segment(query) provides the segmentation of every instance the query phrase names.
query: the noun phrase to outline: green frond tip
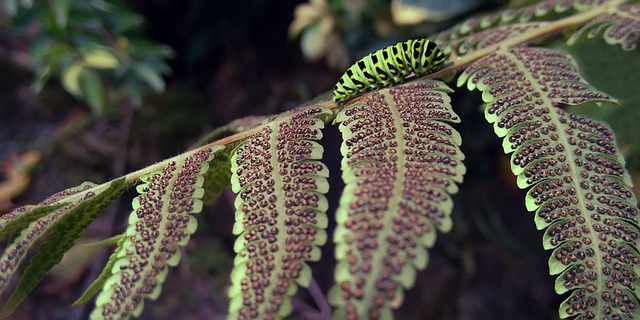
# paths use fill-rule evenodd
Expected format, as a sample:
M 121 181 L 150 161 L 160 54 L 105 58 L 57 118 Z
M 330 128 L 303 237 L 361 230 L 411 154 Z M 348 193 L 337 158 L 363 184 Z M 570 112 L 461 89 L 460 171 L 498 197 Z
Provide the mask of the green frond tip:
M 319 106 L 306 106 L 282 114 L 275 118 L 260 131 L 239 145 L 231 159 L 232 189 L 237 195 L 235 200 L 236 216 L 234 231 L 238 236 L 234 249 L 237 253 L 231 277 L 232 285 L 227 292 L 230 298 L 229 319 L 279 319 L 291 313 L 291 296 L 297 291 L 298 285 L 307 286 L 311 280 L 311 270 L 306 262 L 320 259 L 320 246 L 326 242 L 327 213 L 328 204 L 324 195 L 329 187 L 327 180 L 328 170 L 321 161 L 323 151 L 322 146 L 316 142 L 321 139 L 324 120 L 332 115 L 329 109 Z
M 461 82 L 481 89 L 486 102 L 485 115 L 488 121 L 493 123 L 497 135 L 503 137 L 505 153 L 512 152 L 511 167 L 520 188 L 529 188 L 525 202 L 528 210 L 535 212 L 535 222 L 538 229 L 544 229 L 543 248 L 553 251 L 549 260 L 549 273 L 557 276 L 555 287 L 558 294 L 570 293 L 568 298 L 561 304 L 559 313 L 562 318 L 575 317 L 582 319 L 640 319 L 640 307 L 638 299 L 640 256 L 637 243 L 639 234 L 637 201 L 631 190 L 631 180 L 624 167 L 624 159 L 618 150 L 613 133 L 606 125 L 580 116 L 567 113 L 556 106 L 566 104 L 579 105 L 589 101 L 612 101 L 606 94 L 597 91 L 581 78 L 573 60 L 567 55 L 555 50 L 527 48 L 510 48 L 471 64 L 461 76 Z
M 125 234 L 119 234 L 119 235 L 112 237 L 108 239 L 110 241 L 102 241 L 99 245 L 113 244 L 113 240 L 117 240 L 117 247 L 112 254 L 111 254 L 105 267 L 100 274 L 77 300 L 73 304 L 73 306 L 78 306 L 88 301 L 96 294 L 102 289 L 105 283 L 111 274 L 111 271 L 116 262 L 118 258 L 119 253 L 123 250 L 123 246 L 125 238 Z M 95 246 L 97 244 L 91 244 L 91 246 Z
M 96 249 L 104 247 L 118 244 L 121 240 L 125 233 L 121 233 L 105 239 L 97 241 L 85 243 L 80 244 L 87 248 L 94 248 Z
M 344 107 L 335 118 L 344 139 L 341 147 L 343 178 L 345 186 L 336 215 L 337 226 L 333 235 L 338 263 L 335 274 L 336 284 L 329 292 L 329 302 L 338 307 L 335 317 L 357 319 L 392 319 L 392 309 L 400 306 L 404 295 L 403 290 L 413 287 L 417 271 L 428 265 L 428 250 L 436 241 L 436 229 L 447 233 L 451 228 L 452 194 L 458 191 L 457 183 L 461 182 L 466 169 L 462 162 L 464 156 L 459 147 L 461 142 L 460 135 L 450 124 L 461 121 L 450 105 L 449 88 L 440 81 L 421 80 L 367 94 L 357 103 Z
M 64 207 L 58 211 L 33 222 L 30 227 L 26 229 L 13 242 L 19 244 L 23 243 L 33 245 L 35 239 L 45 236 L 45 241 L 37 250 L 36 254 L 32 257 L 28 265 L 22 274 L 17 286 L 3 308 L 0 317 L 6 317 L 11 314 L 42 279 L 47 272 L 62 259 L 63 255 L 83 234 L 86 227 L 102 213 L 107 206 L 129 187 L 123 177 L 111 183 L 109 187 L 96 194 L 92 192 L 86 193 L 76 205 Z M 7 250 L 21 249 L 19 247 L 8 248 Z M 23 251 L 29 248 L 22 248 Z
M 179 248 L 187 243 L 192 233 L 196 230 L 197 222 L 192 214 L 200 212 L 202 208 L 204 177 L 215 154 L 225 148 L 220 146 L 197 149 L 184 154 L 157 171 L 142 177 L 143 182 L 135 189 L 141 194 L 133 200 L 133 209 L 129 217 L 129 224 L 122 241 L 111 257 L 106 269 L 109 273 L 104 281 L 102 274 L 99 280 L 103 284 L 102 290 L 96 299 L 96 305 L 91 315 L 91 319 L 128 319 L 133 316 L 139 316 L 144 308 L 144 298 L 154 299 L 158 297 L 169 268 L 177 265 L 180 258 Z

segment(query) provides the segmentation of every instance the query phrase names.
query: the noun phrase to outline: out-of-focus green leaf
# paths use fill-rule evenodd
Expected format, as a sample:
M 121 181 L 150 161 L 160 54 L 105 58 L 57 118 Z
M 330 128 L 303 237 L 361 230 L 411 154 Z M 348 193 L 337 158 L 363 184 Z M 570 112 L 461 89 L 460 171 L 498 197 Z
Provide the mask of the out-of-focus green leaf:
M 100 114 L 103 112 L 105 101 L 104 90 L 104 86 L 102 80 L 99 75 L 96 71 L 89 68 L 83 68 L 80 74 L 79 78 L 80 82 L 79 83 L 80 89 L 89 106 L 95 114 Z
M 116 67 L 119 63 L 118 59 L 109 51 L 100 49 L 96 49 L 88 52 L 83 55 L 83 59 L 86 65 L 98 69 L 112 69 Z
M 155 69 L 144 63 L 139 63 L 132 67 L 136 73 L 141 80 L 148 84 L 151 89 L 157 92 L 163 91 L 165 87 L 164 81 Z
M 463 13 L 475 7 L 483 1 L 481 0 L 392 0 L 391 7 L 391 13 L 394 22 L 399 25 L 415 25 L 427 21 L 433 21 L 437 22 L 446 20 Z
M 69 0 L 52 0 L 53 13 L 55 17 L 56 26 L 60 29 L 64 29 L 67 25 L 69 10 Z
M 120 34 L 133 29 L 138 28 L 144 23 L 144 19 L 138 15 L 131 14 L 127 15 L 122 15 L 119 19 L 115 21 L 114 29 L 115 32 Z
M 320 25 L 316 23 L 311 25 L 303 31 L 301 38 L 301 48 L 303 53 L 305 57 L 311 61 L 315 61 L 319 59 L 323 56 L 325 45 L 324 47 L 325 41 L 324 43 L 325 36 L 322 32 Z
M 52 69 L 50 64 L 49 64 L 37 70 L 36 71 L 36 78 L 33 84 L 33 90 L 36 92 L 40 92 L 44 86 L 51 76 L 52 74 Z
M 7 13 L 11 16 L 15 15 L 15 14 L 17 10 L 17 0 L 4 0 L 3 3 L 3 5 Z
M 137 57 L 154 58 L 161 57 L 165 58 L 169 58 L 173 57 L 173 50 L 169 47 L 165 45 L 160 45 L 147 40 L 139 39 L 127 39 L 129 40 L 127 45 L 131 54 L 132 55 Z
M 68 92 L 76 96 L 81 94 L 81 91 L 79 83 L 79 78 L 81 73 L 84 68 L 82 64 L 78 63 L 74 63 L 63 71 L 62 76 L 62 84 Z

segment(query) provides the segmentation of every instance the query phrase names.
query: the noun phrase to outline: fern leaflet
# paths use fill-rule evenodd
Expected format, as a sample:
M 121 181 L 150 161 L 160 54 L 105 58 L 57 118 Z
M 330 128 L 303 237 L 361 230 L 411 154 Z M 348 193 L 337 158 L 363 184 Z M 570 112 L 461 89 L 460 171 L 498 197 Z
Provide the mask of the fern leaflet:
M 368 94 L 359 102 L 345 107 L 336 118 L 343 136 L 342 151 L 343 179 L 346 185 L 335 217 L 338 225 L 334 234 L 338 264 L 335 276 L 336 282 L 329 295 L 330 302 L 340 308 L 335 312 L 338 318 L 357 319 L 388 319 L 392 317 L 391 308 L 397 308 L 402 302 L 403 289 L 413 287 L 416 271 L 426 268 L 428 260 L 427 249 L 435 243 L 436 229 L 446 232 L 452 227 L 450 215 L 453 206 L 450 195 L 458 191 L 456 182 L 461 183 L 465 168 L 461 161 L 464 157 L 459 148 L 461 140 L 459 135 L 447 122 L 459 122 L 459 117 L 452 111 L 449 95 L 450 89 L 439 81 L 421 80 Z
M 624 50 L 633 50 L 637 45 L 640 40 L 640 4 L 636 3 L 623 3 L 616 6 L 612 6 L 608 7 L 606 13 L 600 15 L 582 28 L 569 39 L 569 44 L 575 43 L 582 35 L 588 38 L 592 38 L 597 35 L 602 34 L 606 42 L 610 44 L 620 44 Z
M 292 311 L 290 298 L 297 290 L 297 284 L 307 287 L 311 279 L 311 269 L 305 262 L 318 260 L 321 256 L 319 246 L 326 241 L 326 229 L 328 222 L 326 212 L 328 205 L 324 195 L 328 190 L 328 169 L 318 160 L 322 158 L 323 149 L 316 141 L 322 137 L 323 120 L 331 114 L 328 109 L 318 106 L 310 106 L 294 110 L 265 125 L 262 130 L 240 144 L 232 157 L 232 189 L 237 195 L 235 203 L 236 217 L 234 232 L 238 237 L 234 249 L 237 253 L 232 274 L 232 286 L 229 290 L 230 304 L 229 319 L 271 319 L 284 317 Z
M 49 206 L 61 200 L 69 200 L 75 197 L 75 202 L 71 201 L 57 209 L 31 222 L 12 243 L 8 246 L 0 260 L 0 288 L 5 289 L 7 283 L 31 247 L 40 239 L 45 239 L 44 243 L 38 248 L 37 252 L 31 259 L 29 264 L 22 274 L 19 282 L 13 293 L 9 298 L 2 311 L 2 316 L 6 316 L 12 313 L 49 270 L 62 259 L 65 252 L 72 247 L 75 241 L 81 237 L 86 227 L 118 196 L 128 187 L 123 178 L 111 183 L 109 187 L 100 191 L 82 192 L 87 190 L 96 189 L 93 183 L 85 183 L 79 187 L 66 190 L 51 197 L 41 203 Z M 28 211 L 19 211 L 28 216 Z M 16 215 L 17 220 L 22 215 Z
M 209 168 L 209 162 L 222 147 L 203 148 L 184 154 L 157 171 L 142 177 L 143 184 L 137 186 L 137 191 L 141 194 L 133 200 L 133 209 L 129 217 L 129 222 L 122 245 L 116 249 L 116 261 L 112 263 L 113 255 L 107 266 L 110 274 L 96 300 L 96 306 L 91 315 L 91 319 L 125 319 L 142 314 L 144 298 L 156 299 L 159 295 L 169 267 L 176 266 L 180 258 L 178 247 L 186 245 L 190 236 L 196 229 L 197 223 L 192 214 L 200 212 L 202 208 L 204 174 Z
M 568 114 L 557 106 L 564 104 L 579 105 L 589 101 L 614 101 L 606 95 L 590 87 L 580 76 L 573 60 L 567 55 L 554 50 L 533 48 L 509 48 L 471 64 L 458 79 L 459 86 L 466 82 L 470 89 L 477 88 L 483 92 L 486 119 L 494 125 L 495 133 L 503 138 L 504 151 L 511 154 L 512 171 L 518 178 L 518 185 L 522 188 L 530 187 L 526 200 L 527 208 L 536 213 L 535 220 L 539 229 L 546 229 L 543 239 L 545 248 L 554 250 L 549 261 L 550 274 L 559 274 L 556 283 L 556 291 L 561 294 L 571 290 L 571 294 L 560 307 L 560 317 L 576 317 L 583 319 L 635 319 L 639 317 L 637 296 L 640 259 L 637 246 L 638 226 L 636 201 L 630 189 L 630 179 L 624 168 L 624 160 L 617 150 L 613 133 L 603 125 L 580 116 Z
M 468 19 L 430 38 L 440 45 L 442 49 L 447 55 L 452 52 L 456 52 L 460 55 L 466 54 L 464 51 L 458 52 L 455 47 L 448 44 L 451 42 L 459 42 L 471 35 L 499 27 L 515 25 L 523 23 L 549 21 L 555 20 L 593 8 L 609 1 L 607 0 L 548 0 L 528 5 L 523 7 L 500 10 L 493 13 L 479 15 Z

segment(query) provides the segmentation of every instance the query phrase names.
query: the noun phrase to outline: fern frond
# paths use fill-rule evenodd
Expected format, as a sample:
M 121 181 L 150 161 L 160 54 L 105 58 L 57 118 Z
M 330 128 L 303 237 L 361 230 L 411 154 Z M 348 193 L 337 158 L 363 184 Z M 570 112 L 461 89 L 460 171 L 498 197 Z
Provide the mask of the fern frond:
M 96 189 L 93 183 L 85 183 L 79 187 L 66 190 L 51 197 L 42 202 L 48 209 L 63 200 L 69 200 L 57 209 L 50 212 L 31 222 L 13 241 L 6 249 L 0 260 L 0 291 L 5 289 L 8 282 L 31 247 L 39 240 L 44 239 L 44 243 L 40 246 L 21 276 L 17 286 L 4 306 L 0 316 L 6 317 L 14 311 L 29 293 L 52 267 L 60 261 L 67 250 L 71 248 L 75 241 L 80 238 L 88 225 L 118 196 L 128 187 L 124 178 L 111 182 L 109 187 L 100 191 L 81 193 L 90 189 Z M 23 214 L 17 214 L 16 219 L 29 214 L 29 211 L 18 210 Z M 36 206 L 33 210 L 38 210 L 42 206 Z M 73 197 L 81 194 L 81 197 Z
M 638 311 L 638 268 L 640 264 L 637 241 L 639 235 L 636 201 L 630 187 L 630 179 L 624 168 L 624 159 L 617 150 L 613 133 L 602 124 L 576 115 L 568 114 L 557 106 L 566 104 L 579 105 L 589 101 L 614 101 L 606 95 L 592 88 L 580 77 L 575 62 L 570 56 L 554 50 L 530 48 L 512 48 L 502 50 L 470 65 L 459 78 L 458 85 L 466 83 L 470 89 L 479 88 L 486 103 L 485 115 L 499 137 L 504 137 L 503 146 L 506 153 L 512 153 L 512 169 L 521 188 L 529 188 L 526 201 L 527 209 L 536 213 L 535 220 L 538 229 L 546 229 L 543 239 L 545 249 L 554 249 L 549 262 L 550 274 L 559 274 L 556 283 L 556 291 L 561 294 L 571 290 L 571 295 L 560 305 L 560 316 L 564 318 L 576 316 L 580 319 L 637 319 L 640 315 Z
M 217 152 L 216 156 L 210 164 L 210 170 L 205 173 L 204 186 L 203 184 L 204 192 L 203 200 L 205 204 L 212 203 L 222 192 L 230 188 L 231 168 L 230 158 L 231 149 Z M 243 118 L 237 119 L 225 125 L 214 130 L 209 134 L 201 139 L 193 148 L 198 147 L 221 137 L 226 134 L 232 133 L 236 133 L 248 130 L 257 126 L 262 123 L 268 121 L 269 117 L 265 116 L 248 116 Z
M 496 27 L 531 22 L 535 22 L 556 20 L 579 12 L 587 10 L 606 2 L 608 0 L 548 0 L 522 7 L 496 11 L 496 12 L 488 14 L 482 14 L 468 19 L 438 34 L 432 38 L 441 47 L 445 54 L 449 54 L 456 50 L 448 44 L 453 40 L 465 38 L 473 34 L 482 32 Z
M 473 51 L 496 45 L 515 37 L 545 27 L 547 23 L 541 22 L 528 22 L 496 27 L 476 33 L 473 33 L 465 37 L 456 38 L 446 42 L 443 49 L 447 54 L 453 51 L 459 56 L 463 56 Z
M 4 214 L 0 217 L 0 239 L 15 232 L 24 229 L 32 222 L 64 206 L 64 202 L 51 205 L 29 205 L 17 208 L 8 213 Z
M 624 50 L 631 50 L 635 49 L 640 41 L 640 3 L 623 3 L 616 6 L 611 6 L 607 8 L 607 12 L 598 16 L 582 28 L 569 39 L 568 43 L 573 44 L 583 37 L 592 38 L 601 34 L 607 43 L 612 44 L 620 44 Z
M 191 214 L 201 212 L 202 204 L 204 174 L 209 168 L 209 163 L 217 151 L 222 150 L 222 145 L 193 151 L 176 158 L 161 169 L 142 177 L 143 184 L 137 186 L 137 191 L 141 194 L 133 200 L 133 209 L 129 217 L 129 223 L 121 249 L 116 250 L 117 261 L 108 265 L 110 274 L 96 300 L 96 306 L 91 315 L 91 319 L 127 319 L 133 316 L 138 316 L 142 312 L 145 298 L 154 299 L 158 297 L 169 268 L 176 265 L 180 258 L 178 247 L 186 244 L 197 226 L 196 220 Z
M 346 185 L 336 215 L 337 226 L 334 235 L 338 263 L 335 275 L 336 284 L 329 293 L 330 302 L 340 308 L 335 312 L 338 318 L 357 319 L 392 319 L 392 308 L 399 307 L 403 299 L 403 290 L 413 286 L 417 270 L 424 269 L 428 262 L 427 248 L 433 246 L 436 238 L 436 228 L 446 233 L 452 226 L 450 215 L 453 205 L 450 195 L 458 191 L 457 183 L 461 182 L 465 169 L 462 161 L 464 157 L 459 148 L 461 137 L 447 122 L 454 123 L 461 121 L 451 108 L 448 87 L 439 81 L 421 80 L 368 94 L 357 103 L 345 107 L 335 118 L 344 139 L 341 147 L 343 178 Z
M 328 190 L 328 169 L 321 161 L 323 149 L 316 141 L 322 138 L 323 120 L 332 114 L 328 109 L 318 106 L 310 106 L 294 110 L 275 119 L 250 138 L 240 144 L 232 157 L 232 189 L 237 195 L 235 203 L 236 211 L 236 220 L 233 231 L 238 237 L 233 250 L 237 252 L 231 277 L 232 285 L 229 290 L 230 304 L 229 319 L 276 319 L 288 315 L 292 309 L 290 298 L 297 290 L 297 284 L 307 288 L 311 278 L 311 269 L 305 262 L 318 260 L 321 256 L 319 246 L 326 241 L 326 229 L 328 222 L 326 212 L 328 205 L 324 195 Z

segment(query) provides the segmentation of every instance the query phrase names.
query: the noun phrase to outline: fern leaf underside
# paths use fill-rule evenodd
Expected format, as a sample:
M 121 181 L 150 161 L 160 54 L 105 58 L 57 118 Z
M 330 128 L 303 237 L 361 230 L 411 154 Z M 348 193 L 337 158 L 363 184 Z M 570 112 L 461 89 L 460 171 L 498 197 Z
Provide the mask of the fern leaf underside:
M 594 7 L 603 3 L 607 2 L 607 0 L 547 0 L 517 8 L 512 8 L 504 10 L 499 10 L 494 13 L 478 15 L 467 19 L 451 28 L 437 34 L 432 39 L 441 46 L 443 51 L 447 54 L 455 52 L 459 55 L 463 55 L 467 53 L 464 47 L 456 46 L 465 39 L 474 34 L 485 32 L 498 27 L 509 29 L 508 26 L 536 22 L 556 20 Z
M 86 227 L 118 196 L 128 187 L 123 178 L 111 183 L 109 187 L 103 190 L 94 192 L 86 191 L 97 187 L 91 183 L 85 183 L 78 187 L 65 190 L 46 199 L 38 206 L 30 206 L 34 211 L 45 208 L 48 213 L 43 215 L 33 215 L 31 211 L 16 209 L 17 214 L 11 214 L 4 219 L 12 217 L 19 220 L 23 215 L 39 216 L 23 229 L 21 233 L 9 244 L 0 260 L 0 291 L 5 289 L 8 282 L 27 253 L 39 240 L 44 239 L 42 244 L 38 249 L 21 275 L 17 286 L 3 308 L 1 316 L 5 317 L 12 313 L 40 281 L 49 270 L 61 260 L 64 254 L 82 235 Z M 49 213 L 48 208 L 58 207 Z M 8 222 L 5 226 L 15 226 Z
M 448 94 L 451 90 L 439 81 L 421 80 L 372 93 L 340 111 L 336 118 L 343 136 L 341 151 L 343 155 L 342 166 L 345 187 L 336 216 L 337 225 L 334 235 L 338 263 L 335 276 L 336 284 L 329 293 L 330 302 L 339 307 L 335 317 L 350 319 L 388 319 L 392 316 L 391 309 L 399 307 L 403 299 L 403 290 L 413 286 L 416 271 L 425 268 L 428 262 L 427 249 L 435 243 L 436 229 L 447 232 L 452 226 L 450 215 L 453 206 L 450 194 L 455 193 L 465 171 L 462 161 L 464 157 L 459 148 L 461 140 L 459 135 L 447 122 L 459 123 L 459 118 L 452 110 Z
M 470 89 L 477 88 L 483 92 L 486 119 L 493 124 L 497 136 L 504 137 L 503 146 L 506 153 L 513 153 L 511 159 L 512 169 L 521 188 L 529 188 L 526 201 L 528 210 L 536 212 L 535 221 L 538 229 L 546 229 L 543 239 L 545 249 L 554 249 L 549 261 L 550 274 L 559 274 L 556 283 L 556 291 L 560 294 L 571 291 L 570 295 L 560 307 L 560 316 L 564 318 L 576 316 L 581 319 L 637 319 L 640 314 L 638 310 L 638 270 L 640 257 L 636 243 L 639 235 L 636 201 L 630 187 L 630 179 L 624 168 L 624 160 L 617 150 L 612 132 L 602 124 L 576 115 L 568 114 L 557 106 L 566 104 L 578 105 L 591 101 L 614 101 L 606 95 L 593 89 L 580 77 L 575 63 L 570 56 L 554 50 L 530 48 L 509 48 L 477 61 L 468 67 L 458 80 L 459 85 L 466 83 Z
M 322 137 L 323 119 L 331 114 L 325 107 L 311 106 L 297 109 L 266 125 L 261 131 L 242 143 L 232 157 L 232 189 L 237 195 L 235 203 L 236 217 L 234 232 L 238 237 L 234 249 L 237 253 L 232 274 L 232 286 L 229 290 L 230 304 L 229 319 L 273 319 L 288 315 L 292 308 L 290 298 L 297 290 L 297 284 L 307 287 L 312 276 L 307 261 L 317 261 L 320 257 L 319 245 L 325 244 L 328 221 L 326 214 L 328 204 L 324 195 L 328 190 L 328 168 L 318 160 L 322 158 L 323 149 L 316 141 Z
M 192 214 L 202 211 L 204 174 L 209 168 L 209 163 L 216 153 L 225 147 L 203 148 L 168 163 L 165 167 L 142 178 L 143 184 L 137 185 L 137 191 L 141 194 L 133 200 L 133 209 L 129 217 L 129 222 L 121 249 L 116 250 L 116 261 L 107 265 L 111 268 L 111 274 L 105 282 L 102 290 L 96 300 L 96 306 L 91 315 L 91 319 L 125 319 L 142 314 L 144 298 L 156 299 L 159 295 L 169 267 L 176 266 L 180 258 L 179 246 L 185 246 L 198 224 Z
M 610 44 L 619 44 L 623 49 L 628 51 L 635 49 L 640 41 L 640 3 L 623 3 L 616 6 L 609 7 L 606 13 L 600 15 L 591 21 L 572 36 L 569 40 L 569 44 L 576 43 L 583 35 L 588 38 L 592 38 L 601 33 L 606 42 Z

